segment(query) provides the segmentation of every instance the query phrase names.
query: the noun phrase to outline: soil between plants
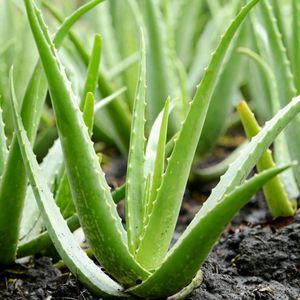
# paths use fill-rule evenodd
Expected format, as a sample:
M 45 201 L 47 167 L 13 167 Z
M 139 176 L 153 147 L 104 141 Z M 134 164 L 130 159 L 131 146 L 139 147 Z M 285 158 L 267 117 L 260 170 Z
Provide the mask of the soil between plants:
M 193 300 L 244 299 L 268 299 L 283 300 L 287 299 L 300 300 L 300 209 L 294 218 L 284 218 L 273 221 L 267 213 L 264 200 L 260 194 L 248 203 L 234 219 L 227 228 L 202 267 L 204 274 L 203 283 L 186 299 Z M 17 264 L 0 269 L 0 299 L 25 300 L 69 300 L 73 299 L 88 300 L 99 299 L 87 291 L 68 270 L 60 270 L 54 267 L 49 257 L 37 257 L 24 264 Z M 205 188 L 199 192 L 194 186 L 186 192 L 174 239 L 179 236 L 201 206 L 201 202 L 207 197 Z M 120 184 L 117 173 L 112 175 L 112 179 Z M 122 212 L 122 205 L 119 210 Z
M 270 218 L 264 214 L 266 210 L 258 205 L 263 200 L 256 198 L 249 203 L 233 221 L 227 229 L 203 266 L 204 282 L 187 298 L 191 300 L 236 299 L 300 299 L 300 211 L 294 218 L 287 218 L 274 221 L 261 222 Z M 17 264 L 0 271 L 0 299 L 9 299 L 16 300 L 27 299 L 31 300 L 50 299 L 54 300 L 65 299 L 93 300 L 98 298 L 89 293 L 67 270 L 60 270 L 52 266 L 51 259 L 44 257 L 39 257 L 23 265 Z M 186 207 L 196 207 L 189 201 L 184 207 L 180 219 L 179 229 L 183 229 L 184 223 L 189 221 L 194 212 Z

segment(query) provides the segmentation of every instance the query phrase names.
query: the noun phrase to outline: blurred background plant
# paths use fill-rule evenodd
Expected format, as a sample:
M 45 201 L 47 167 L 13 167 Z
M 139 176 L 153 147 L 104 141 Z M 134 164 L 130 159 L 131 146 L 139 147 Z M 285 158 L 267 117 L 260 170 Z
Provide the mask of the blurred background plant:
M 133 108 L 126 186 L 126 232 L 121 222 L 110 190 L 89 137 L 93 122 L 94 94 L 98 77 L 99 60 L 102 48 L 102 39 L 96 33 L 90 57 L 72 34 L 71 38 L 84 63 L 88 66 L 83 87 L 76 97 L 57 52 L 62 40 L 61 28 L 52 42 L 41 13 L 31 0 L 25 0 L 27 14 L 44 69 L 57 122 L 57 126 L 63 151 L 64 165 L 60 163 L 61 154 L 59 146 L 51 150 L 43 162 L 47 169 L 57 163 L 58 174 L 53 173 L 57 184 L 52 184 L 46 169 L 45 179 L 32 152 L 30 142 L 34 137 L 36 126 L 44 97 L 25 97 L 19 114 L 11 70 L 11 95 L 15 132 L 1 184 L 1 192 L 11 186 L 15 179 L 11 177 L 12 163 L 19 159 L 21 153 L 32 188 L 45 224 L 57 250 L 69 268 L 89 289 L 102 296 L 123 296 L 123 289 L 89 260 L 74 240 L 64 220 L 68 215 L 75 218 L 73 200 L 86 238 L 93 252 L 103 267 L 126 288 L 130 287 L 129 292 L 144 298 L 173 295 L 191 282 L 226 224 L 247 201 L 251 195 L 269 179 L 289 166 L 272 168 L 249 180 L 244 181 L 254 165 L 276 136 L 299 111 L 300 99 L 296 98 L 277 114 L 252 140 L 229 168 L 194 219 L 174 246 L 168 252 L 187 181 L 215 86 L 231 41 L 239 26 L 258 0 L 251 0 L 234 19 L 222 37 L 196 90 L 191 105 L 186 107 L 186 117 L 179 130 L 172 153 L 167 160 L 165 169 L 164 149 L 169 109 L 167 100 L 163 115 L 153 127 L 155 133 L 161 125 L 157 144 L 153 141 L 151 132 L 145 154 L 146 140 L 144 133 L 144 107 L 146 100 L 146 45 L 142 42 L 140 70 Z M 155 39 L 160 29 L 153 24 L 159 18 L 155 14 L 155 5 L 151 2 L 144 2 L 148 15 L 144 18 L 140 17 L 137 2 L 131 1 L 131 6 L 143 31 L 158 30 L 149 36 Z M 0 197 L 2 207 L 0 221 L 6 225 L 0 227 L 3 232 L 13 227 L 7 220 L 17 215 L 22 208 L 22 192 L 18 192 L 19 203 Z M 18 249 L 18 255 L 23 248 L 46 240 L 45 233 L 26 243 L 22 242 Z M 13 256 L 4 248 L 7 244 L 0 240 L 2 261 L 8 263 Z M 109 114 L 113 112 L 125 113 L 118 106 L 110 106 L 113 102 L 106 105 Z M 152 56 L 162 56 L 153 60 L 164 62 L 163 56 L 156 47 Z M 100 74 L 98 83 L 100 92 L 106 79 L 104 75 Z M 44 85 L 29 81 L 35 87 L 44 89 Z M 14 207 L 15 211 L 9 215 L 10 207 Z M 42 83 L 44 78 L 37 67 Z M 147 56 L 151 71 L 151 57 Z M 152 24 L 147 28 L 144 21 Z M 105 84 L 106 91 L 112 89 Z M 293 214 L 295 210 L 289 210 L 288 214 Z M 46 6 L 58 17 L 51 7 Z M 22 162 L 19 167 L 23 174 Z M 31 113 L 36 122 L 30 119 Z M 28 219 L 27 209 L 25 215 Z
M 76 25 L 65 42 L 60 53 L 66 65 L 67 71 L 76 92 L 82 90 L 91 44 L 90 34 L 97 32 L 101 34 L 104 42 L 97 93 L 94 98 L 101 99 L 119 90 L 120 95 L 102 110 L 96 111 L 94 127 L 94 139 L 116 147 L 124 154 L 128 153 L 131 114 L 137 77 L 139 43 L 138 28 L 142 27 L 146 33 L 148 70 L 147 75 L 148 94 L 151 101 L 147 107 L 148 131 L 169 95 L 177 104 L 172 113 L 168 136 L 171 140 L 186 115 L 189 103 L 199 82 L 223 31 L 241 7 L 241 1 L 223 1 L 219 0 L 209 1 L 185 1 L 179 0 L 143 1 L 127 0 L 123 1 L 111 0 L 105 2 L 81 19 L 80 23 Z M 227 56 L 226 63 L 214 93 L 212 102 L 198 148 L 198 157 L 202 160 L 215 146 L 220 135 L 225 132 L 228 126 L 228 116 L 232 111 L 234 103 L 241 98 L 240 86 L 242 85 L 244 58 L 234 51 L 237 47 L 247 45 L 248 38 L 246 25 L 244 26 L 235 40 Z M 15 66 L 17 98 L 23 97 L 24 89 L 20 83 L 28 81 L 36 58 L 36 53 L 28 27 L 24 19 L 21 0 L 1 2 L 4 26 L 5 34 L 1 35 L 3 48 L 1 58 L 1 85 L 2 103 L 8 103 L 7 76 L 9 67 L 14 60 Z M 53 117 L 49 108 L 45 107 L 42 117 L 41 130 L 36 142 L 35 151 L 41 161 L 56 136 Z M 47 20 L 53 32 L 65 17 L 84 1 L 46 1 L 41 1 L 48 12 Z M 11 125 L 5 129 L 11 134 Z M 5 115 L 7 110 L 7 104 L 4 104 Z M 22 70 L 18 70 L 20 64 Z

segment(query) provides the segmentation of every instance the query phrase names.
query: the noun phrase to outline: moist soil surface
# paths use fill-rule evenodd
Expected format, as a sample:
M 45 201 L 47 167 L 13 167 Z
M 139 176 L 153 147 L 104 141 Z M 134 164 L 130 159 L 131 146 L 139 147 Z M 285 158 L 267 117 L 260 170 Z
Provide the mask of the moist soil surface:
M 234 219 L 227 228 L 202 267 L 204 274 L 204 279 L 202 283 L 187 299 L 211 300 L 218 299 L 287 299 L 300 300 L 300 210 L 294 218 L 283 218 L 274 220 L 268 215 L 262 195 L 258 195 L 248 203 Z M 99 299 L 87 291 L 68 270 L 54 267 L 50 258 L 44 257 L 36 257 L 25 263 L 21 263 L 0 269 L 0 299 L 59 300 L 79 299 L 84 300 Z M 187 191 L 176 231 L 175 240 L 179 236 L 201 205 L 201 201 L 206 198 L 205 189 L 201 192 L 194 187 Z M 111 174 L 115 181 L 120 182 L 115 174 Z

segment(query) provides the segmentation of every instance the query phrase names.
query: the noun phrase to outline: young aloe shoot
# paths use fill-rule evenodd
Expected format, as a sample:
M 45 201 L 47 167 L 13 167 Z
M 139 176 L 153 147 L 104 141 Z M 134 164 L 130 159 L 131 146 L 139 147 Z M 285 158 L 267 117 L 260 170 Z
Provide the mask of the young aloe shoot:
M 297 207 L 296 201 L 292 200 L 290 201 L 287 194 L 284 186 L 281 181 L 279 176 L 274 177 L 274 178 L 264 185 L 263 189 L 266 200 L 267 200 L 268 206 L 273 217 L 293 216 L 295 214 Z M 245 101 L 241 101 L 237 106 L 237 109 L 240 115 L 244 129 L 249 140 L 253 137 L 260 131 L 260 127 L 257 122 L 254 115 L 249 107 Z M 274 167 L 275 163 L 272 156 L 271 150 L 268 149 L 261 157 L 257 164 L 257 168 L 259 172 Z

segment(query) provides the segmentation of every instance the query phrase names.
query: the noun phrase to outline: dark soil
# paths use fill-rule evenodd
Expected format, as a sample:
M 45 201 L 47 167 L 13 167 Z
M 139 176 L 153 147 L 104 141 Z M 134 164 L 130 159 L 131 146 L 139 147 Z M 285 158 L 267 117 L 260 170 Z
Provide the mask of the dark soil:
M 272 221 L 268 213 L 261 195 L 258 195 L 237 215 L 225 232 L 203 266 L 204 282 L 187 299 L 209 300 L 228 299 L 272 299 L 279 300 L 287 299 L 300 300 L 300 210 L 295 218 L 286 218 Z M 59 270 L 53 266 L 50 259 L 45 257 L 33 259 L 25 264 L 17 264 L 5 269 L 0 270 L 0 299 L 56 300 L 60 299 L 64 300 L 75 299 L 87 300 L 98 299 L 92 295 L 66 270 Z M 185 199 L 177 228 L 175 239 L 191 220 L 207 196 L 205 192 L 194 189 L 186 192 Z M 111 175 L 112 185 L 122 183 L 122 178 L 117 177 L 118 172 Z M 118 160 L 118 165 L 124 166 Z
M 300 212 L 294 219 L 290 218 L 273 221 L 268 223 L 254 224 L 250 226 L 243 225 L 238 227 L 229 227 L 227 233 L 225 233 L 208 258 L 202 269 L 204 273 L 204 280 L 201 286 L 190 295 L 189 299 L 199 299 L 203 300 L 214 299 L 283 299 L 300 299 Z

